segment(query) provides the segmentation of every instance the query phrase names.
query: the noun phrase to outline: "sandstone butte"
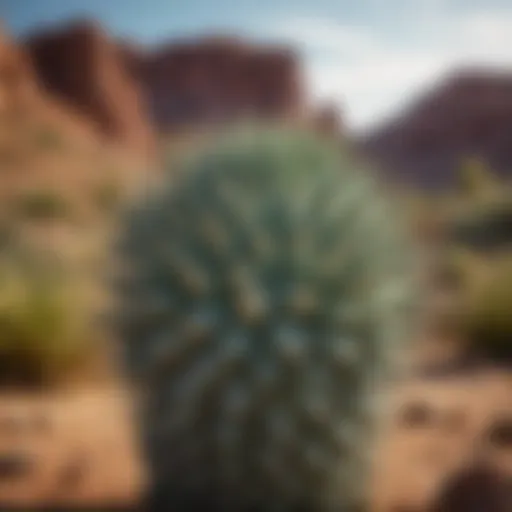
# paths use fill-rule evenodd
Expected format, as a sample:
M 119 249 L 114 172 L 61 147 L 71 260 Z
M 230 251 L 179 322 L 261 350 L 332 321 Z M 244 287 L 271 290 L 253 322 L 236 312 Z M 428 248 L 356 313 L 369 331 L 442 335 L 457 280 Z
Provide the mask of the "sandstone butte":
M 19 43 L 43 89 L 53 97 L 71 107 L 92 122 L 104 137 L 121 142 L 132 148 L 151 149 L 157 136 L 185 128 L 228 122 L 249 118 L 306 122 L 324 131 L 334 132 L 339 128 L 335 121 L 338 113 L 329 106 L 329 112 L 323 110 L 317 111 L 308 105 L 300 56 L 295 51 L 285 46 L 254 44 L 237 37 L 208 37 L 190 40 L 178 40 L 147 48 L 128 41 L 114 39 L 97 21 L 81 20 L 54 27 L 46 27 L 28 36 Z
M 400 116 L 380 126 L 361 141 L 361 149 L 373 158 L 386 173 L 400 181 L 407 181 L 413 184 L 430 187 L 443 187 L 450 184 L 462 159 L 476 157 L 486 162 L 490 167 L 503 176 L 511 176 L 512 170 L 512 72 L 504 70 L 497 71 L 473 67 L 453 71 L 428 92 L 402 112 Z

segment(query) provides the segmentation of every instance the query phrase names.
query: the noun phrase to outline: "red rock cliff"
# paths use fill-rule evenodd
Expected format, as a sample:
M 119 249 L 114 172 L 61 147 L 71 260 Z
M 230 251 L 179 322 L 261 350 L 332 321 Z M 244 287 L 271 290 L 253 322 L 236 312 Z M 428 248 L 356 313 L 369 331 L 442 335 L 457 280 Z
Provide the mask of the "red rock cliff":
M 162 130 L 184 124 L 234 120 L 246 117 L 288 118 L 299 114 L 303 106 L 302 80 L 297 56 L 287 48 L 253 46 L 237 39 L 221 38 L 208 38 L 193 42 L 179 42 L 161 47 L 148 54 L 125 46 L 123 52 L 126 65 L 133 76 L 137 76 L 143 87 L 146 104 L 155 125 Z
M 93 120 L 104 134 L 111 138 L 134 147 L 150 147 L 152 139 L 152 130 L 142 103 L 138 86 L 127 71 L 119 54 L 117 44 L 109 38 L 101 28 L 92 22 L 78 22 L 63 28 L 42 32 L 31 37 L 24 43 L 41 83 L 48 91 L 72 105 Z
M 146 49 L 125 41 L 115 42 L 94 22 L 79 22 L 60 29 L 49 29 L 29 39 L 26 45 L 41 81 L 48 90 L 78 107 L 95 120 L 105 133 L 133 144 L 149 139 L 151 130 L 163 132 L 177 128 L 250 118 L 293 119 L 302 117 L 305 112 L 305 98 L 302 73 L 299 56 L 289 48 L 251 44 L 237 38 L 211 37 L 198 40 L 178 41 L 154 48 Z
M 7 109 L 19 107 L 31 101 L 38 93 L 37 81 L 29 60 L 27 56 L 18 46 L 13 43 L 4 29 L 0 25 L 0 112 L 5 112 Z
M 15 151 L 18 142 L 30 137 L 30 133 L 35 130 L 54 130 L 61 133 L 65 133 L 67 137 L 78 143 L 97 143 L 96 132 L 86 118 L 81 117 L 77 112 L 64 106 L 56 99 L 46 94 L 32 65 L 31 60 L 24 49 L 12 39 L 4 29 L 0 27 L 0 145 L 6 151 Z

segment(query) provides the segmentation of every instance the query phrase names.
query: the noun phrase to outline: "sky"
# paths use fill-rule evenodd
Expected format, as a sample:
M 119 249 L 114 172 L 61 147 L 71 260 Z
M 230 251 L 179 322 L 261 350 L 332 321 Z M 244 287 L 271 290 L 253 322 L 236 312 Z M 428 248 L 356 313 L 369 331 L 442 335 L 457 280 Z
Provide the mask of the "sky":
M 309 91 L 313 102 L 334 102 L 340 105 L 347 125 L 357 131 L 365 131 L 397 113 L 453 70 L 465 66 L 486 66 L 512 69 L 512 0 L 0 0 L 0 17 L 13 35 L 21 36 L 42 24 L 55 23 L 84 16 L 97 18 L 116 35 L 151 44 L 176 37 L 226 33 L 291 44 L 297 48 L 302 56 Z

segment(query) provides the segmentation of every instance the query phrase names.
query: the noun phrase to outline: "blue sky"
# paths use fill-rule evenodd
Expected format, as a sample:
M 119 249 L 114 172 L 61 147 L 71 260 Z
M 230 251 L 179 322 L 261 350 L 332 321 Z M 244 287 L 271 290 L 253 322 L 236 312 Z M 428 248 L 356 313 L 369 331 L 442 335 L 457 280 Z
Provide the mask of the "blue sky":
M 0 15 L 13 35 L 21 35 L 42 24 L 53 23 L 85 15 L 97 18 L 114 33 L 149 44 L 179 36 L 228 32 L 263 39 L 280 40 L 294 44 L 302 53 L 312 101 L 333 100 L 342 106 L 349 125 L 356 129 L 365 129 L 393 114 L 454 67 L 473 64 L 512 68 L 512 2 L 507 0 L 148 0 L 0 0 Z

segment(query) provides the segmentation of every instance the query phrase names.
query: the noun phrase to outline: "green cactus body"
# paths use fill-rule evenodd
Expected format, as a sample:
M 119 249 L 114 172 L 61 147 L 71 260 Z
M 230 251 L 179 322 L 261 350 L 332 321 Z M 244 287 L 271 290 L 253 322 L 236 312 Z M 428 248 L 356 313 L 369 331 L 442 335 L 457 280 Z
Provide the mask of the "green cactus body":
M 204 497 L 210 510 L 344 510 L 359 502 L 367 468 L 366 456 L 373 426 L 375 386 L 395 368 L 396 355 L 411 332 L 415 257 L 404 236 L 391 206 L 383 199 L 371 177 L 356 166 L 336 148 L 304 132 L 249 129 L 221 140 L 186 163 L 180 180 L 161 189 L 129 214 L 120 252 L 130 270 L 121 281 L 121 328 L 128 370 L 147 392 L 141 416 L 148 458 L 157 484 L 164 490 L 170 506 L 189 507 L 191 497 Z

